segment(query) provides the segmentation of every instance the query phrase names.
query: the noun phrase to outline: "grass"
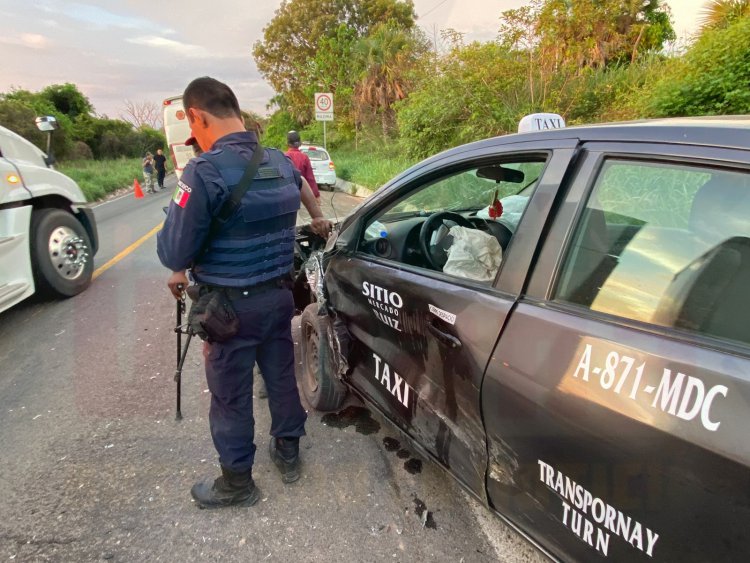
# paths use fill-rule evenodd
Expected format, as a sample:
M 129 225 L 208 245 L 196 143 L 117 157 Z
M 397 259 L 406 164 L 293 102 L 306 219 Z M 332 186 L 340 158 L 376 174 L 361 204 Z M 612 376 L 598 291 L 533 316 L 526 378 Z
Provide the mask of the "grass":
M 384 147 L 376 149 L 362 149 L 356 150 L 350 146 L 331 149 L 331 157 L 336 166 L 337 176 L 343 179 L 365 187 L 371 190 L 376 190 L 391 179 L 418 161 L 408 158 Z
M 394 148 L 379 147 L 375 150 L 365 149 L 355 150 L 352 146 L 332 149 L 332 158 L 335 164 L 338 177 L 362 186 L 374 191 L 388 181 L 414 164 L 416 160 L 407 158 L 395 152 Z M 119 189 L 132 186 L 134 178 L 138 178 L 139 182 L 143 183 L 143 178 L 140 158 L 121 159 L 66 161 L 58 164 L 56 169 L 74 179 L 81 188 L 88 201 L 96 201 Z M 167 160 L 167 172 L 171 171 L 171 161 Z
M 120 158 L 122 159 L 66 161 L 60 163 L 56 166 L 57 170 L 65 174 L 77 182 L 89 202 L 96 201 L 117 190 L 131 186 L 136 177 L 143 186 L 142 158 Z M 167 159 L 167 173 L 171 172 L 171 162 Z

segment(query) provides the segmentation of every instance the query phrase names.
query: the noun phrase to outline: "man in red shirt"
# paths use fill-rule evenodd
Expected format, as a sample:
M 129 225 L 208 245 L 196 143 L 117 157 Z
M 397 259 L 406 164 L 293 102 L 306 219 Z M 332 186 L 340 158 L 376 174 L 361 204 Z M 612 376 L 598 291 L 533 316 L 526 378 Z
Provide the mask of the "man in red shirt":
M 316 199 L 320 199 L 320 192 L 314 177 L 311 163 L 309 157 L 304 153 L 299 150 L 301 143 L 300 134 L 296 131 L 288 131 L 287 138 L 288 149 L 285 154 L 290 158 L 293 164 L 300 172 L 302 177 L 306 179 Z

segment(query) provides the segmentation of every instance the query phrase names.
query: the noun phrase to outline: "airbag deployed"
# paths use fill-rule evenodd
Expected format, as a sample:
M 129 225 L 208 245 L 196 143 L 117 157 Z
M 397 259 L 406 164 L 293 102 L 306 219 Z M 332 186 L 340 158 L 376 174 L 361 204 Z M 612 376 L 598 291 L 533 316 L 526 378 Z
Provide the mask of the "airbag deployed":
M 502 260 L 502 249 L 496 238 L 482 231 L 459 226 L 454 226 L 449 230 L 454 240 L 448 251 L 448 259 L 443 268 L 443 272 L 455 276 L 478 281 L 487 282 L 494 280 Z

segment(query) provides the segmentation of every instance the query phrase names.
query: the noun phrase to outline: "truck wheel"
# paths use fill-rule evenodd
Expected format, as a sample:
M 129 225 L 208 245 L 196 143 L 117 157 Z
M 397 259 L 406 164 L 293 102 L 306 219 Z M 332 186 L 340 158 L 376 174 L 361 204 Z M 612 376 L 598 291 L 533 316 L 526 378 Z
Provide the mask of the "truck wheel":
M 90 285 L 93 272 L 93 260 L 90 239 L 84 227 L 71 213 L 58 209 L 42 209 L 33 213 L 31 223 L 31 254 L 35 285 L 38 293 L 56 297 L 71 297 L 81 292 Z
M 321 341 L 320 334 L 321 328 L 318 314 L 318 304 L 314 303 L 307 306 L 301 316 L 301 343 L 302 363 L 301 386 L 306 399 L 313 408 L 320 411 L 328 411 L 337 410 L 343 402 L 346 396 L 346 386 L 330 372 L 330 361 L 325 361 L 331 351 L 321 349 Z

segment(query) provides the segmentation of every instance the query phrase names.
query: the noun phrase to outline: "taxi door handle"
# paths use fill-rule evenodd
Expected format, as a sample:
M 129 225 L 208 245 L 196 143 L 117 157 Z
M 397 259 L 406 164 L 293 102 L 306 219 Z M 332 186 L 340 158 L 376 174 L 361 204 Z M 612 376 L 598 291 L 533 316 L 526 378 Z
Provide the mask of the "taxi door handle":
M 431 322 L 427 324 L 428 330 L 440 343 L 450 348 L 457 349 L 462 347 L 461 341 L 457 338 L 447 333 L 442 331 L 435 326 Z

